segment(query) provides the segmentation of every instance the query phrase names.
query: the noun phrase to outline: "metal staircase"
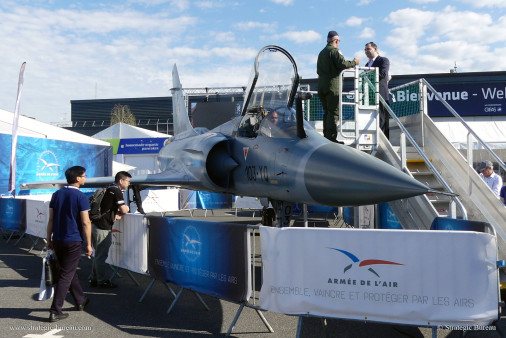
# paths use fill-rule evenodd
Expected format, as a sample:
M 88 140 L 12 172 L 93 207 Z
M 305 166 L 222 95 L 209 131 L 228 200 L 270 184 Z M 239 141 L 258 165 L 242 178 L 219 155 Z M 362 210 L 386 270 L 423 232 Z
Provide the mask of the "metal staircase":
M 400 167 L 427 185 L 437 190 L 443 185 L 447 191 L 451 191 L 458 194 L 458 198 L 449 198 L 443 195 L 426 195 L 425 197 L 430 203 L 437 216 L 444 216 L 488 222 L 493 226 L 497 234 L 500 258 L 504 259 L 506 255 L 506 209 L 497 197 L 480 177 L 474 168 L 480 161 L 489 160 L 497 164 L 499 168 L 506 171 L 506 167 L 503 161 L 480 138 L 448 103 L 422 78 L 417 82 L 419 97 L 420 113 L 398 117 L 399 113 L 395 104 L 391 105 L 388 109 L 394 123 L 391 123 L 390 142 L 383 137 L 378 145 L 378 154 L 383 154 L 382 158 L 388 159 L 394 157 L 400 158 L 402 163 Z M 468 132 L 468 142 L 465 150 L 457 150 L 437 127 L 433 121 L 427 114 L 427 93 L 430 90 L 455 118 L 458 123 L 465 127 Z M 407 147 L 404 138 L 408 138 L 413 147 Z M 412 148 L 420 148 L 420 152 L 414 152 Z M 393 93 L 403 88 L 392 88 Z M 479 154 L 479 161 L 472 160 Z M 412 212 L 405 209 L 398 212 Z M 390 151 L 389 157 L 383 155 Z
M 423 183 L 431 189 L 436 190 L 443 191 L 444 189 L 443 185 L 438 181 L 434 174 L 422 159 L 413 158 L 407 160 L 407 167 L 412 176 L 419 181 Z M 432 205 L 436 211 L 439 217 L 447 217 L 450 213 L 450 209 L 451 197 L 444 195 L 431 193 L 426 195 Z
M 379 96 L 375 76 L 366 75 L 372 70 L 364 67 L 354 69 L 354 91 L 350 93 L 341 93 L 342 101 L 340 120 L 338 126 L 338 139 L 344 140 L 346 144 L 368 152 L 407 173 L 433 189 L 441 192 L 392 202 L 388 203 L 404 229 L 428 229 L 435 217 L 440 216 L 489 222 L 497 232 L 500 256 L 506 259 L 506 209 L 479 176 L 474 168 L 479 161 L 490 160 L 506 171 L 506 164 L 491 150 L 428 82 L 422 79 L 391 89 L 395 97 L 396 91 L 410 92 L 410 102 L 392 102 L 387 109 L 391 117 L 389 141 L 378 128 L 376 113 L 379 101 L 385 101 Z M 428 91 L 449 110 L 457 122 L 468 130 L 468 142 L 466 150 L 457 150 L 440 131 L 427 113 Z M 352 119 L 342 118 L 349 106 L 353 109 Z M 481 153 L 478 161 L 473 161 L 479 147 Z M 371 143 L 365 144 L 362 139 L 367 139 Z

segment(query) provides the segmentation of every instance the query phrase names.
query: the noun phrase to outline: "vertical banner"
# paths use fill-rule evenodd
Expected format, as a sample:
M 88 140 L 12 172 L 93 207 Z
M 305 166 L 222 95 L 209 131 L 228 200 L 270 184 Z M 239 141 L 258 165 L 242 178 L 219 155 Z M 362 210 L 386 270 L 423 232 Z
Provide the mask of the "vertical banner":
M 149 226 L 149 246 L 148 261 L 150 274 L 158 280 L 167 281 L 192 290 L 236 302 L 248 301 L 251 294 L 251 273 L 250 238 L 249 231 L 246 225 L 199 221 L 150 216 L 148 220 Z
M 47 234 L 47 228 L 49 213 L 49 201 L 33 200 L 29 199 L 25 199 L 26 203 L 26 232 L 27 234 L 42 238 L 46 238 Z
M 18 85 L 16 102 L 13 121 L 12 132 L 11 155 L 10 164 L 9 185 L 8 192 L 15 195 L 16 183 L 16 160 L 17 138 L 18 126 L 19 114 L 19 110 L 21 91 L 23 84 L 23 76 L 26 63 L 27 62 L 23 62 L 19 74 Z
M 26 229 L 26 200 L 21 199 L 9 198 L 0 198 L 0 227 L 6 230 L 15 231 L 19 231 L 24 232 Z
M 109 264 L 134 272 L 142 274 L 146 274 L 148 269 L 147 264 L 147 243 L 148 239 L 147 231 L 147 227 L 144 221 L 144 215 L 140 214 L 125 214 L 120 220 L 115 222 L 112 229 L 112 241 L 106 262 Z
M 417 325 L 487 325 L 499 318 L 498 307 L 499 295 L 496 237 L 486 233 L 459 231 L 339 229 L 276 228 L 260 227 L 263 268 L 263 283 L 260 295 L 260 304 L 263 309 L 280 313 L 302 315 L 309 314 L 318 316 Z

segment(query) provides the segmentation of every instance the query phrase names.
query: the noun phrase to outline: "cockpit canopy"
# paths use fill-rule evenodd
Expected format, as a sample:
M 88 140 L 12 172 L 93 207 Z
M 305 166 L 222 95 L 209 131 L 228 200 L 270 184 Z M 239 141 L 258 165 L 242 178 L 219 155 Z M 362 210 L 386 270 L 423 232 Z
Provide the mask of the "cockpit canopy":
M 247 90 L 240 123 L 238 129 L 237 135 L 241 137 L 255 137 L 262 135 L 267 137 L 290 138 L 297 136 L 296 112 L 292 107 L 299 84 L 299 77 L 294 59 L 289 53 L 280 47 L 271 45 L 263 48 L 258 54 L 255 60 Z
M 261 49 L 256 58 L 250 77 L 246 93 L 244 105 L 242 111 L 243 116 L 248 112 L 265 107 L 269 107 L 269 109 L 276 109 L 282 107 L 292 107 L 297 89 L 299 85 L 299 77 L 294 59 L 289 53 L 280 47 L 271 45 Z

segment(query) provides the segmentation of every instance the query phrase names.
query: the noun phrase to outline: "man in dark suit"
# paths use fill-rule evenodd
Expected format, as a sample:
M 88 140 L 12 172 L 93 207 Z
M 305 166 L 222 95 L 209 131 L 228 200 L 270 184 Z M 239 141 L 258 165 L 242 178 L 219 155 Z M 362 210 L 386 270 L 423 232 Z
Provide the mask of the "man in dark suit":
M 389 72 L 390 68 L 390 63 L 388 58 L 380 56 L 378 52 L 377 46 L 374 42 L 370 42 L 365 45 L 365 53 L 369 60 L 365 65 L 367 67 L 379 67 L 379 93 L 388 104 L 389 102 L 388 87 L 388 83 L 391 77 Z M 389 138 L 389 115 L 385 107 L 380 103 L 379 125 L 381 129 L 387 138 Z

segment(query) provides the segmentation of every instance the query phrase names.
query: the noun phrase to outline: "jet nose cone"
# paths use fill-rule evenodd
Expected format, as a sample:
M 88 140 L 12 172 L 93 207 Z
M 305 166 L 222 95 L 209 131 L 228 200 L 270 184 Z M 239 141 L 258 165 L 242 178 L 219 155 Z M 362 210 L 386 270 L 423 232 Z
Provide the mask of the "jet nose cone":
M 334 206 L 348 206 L 374 204 L 405 198 L 427 193 L 429 188 L 396 168 L 370 155 L 349 147 L 332 144 L 327 144 L 315 150 L 308 160 L 305 169 L 304 176 L 306 188 L 313 199 L 320 204 Z

